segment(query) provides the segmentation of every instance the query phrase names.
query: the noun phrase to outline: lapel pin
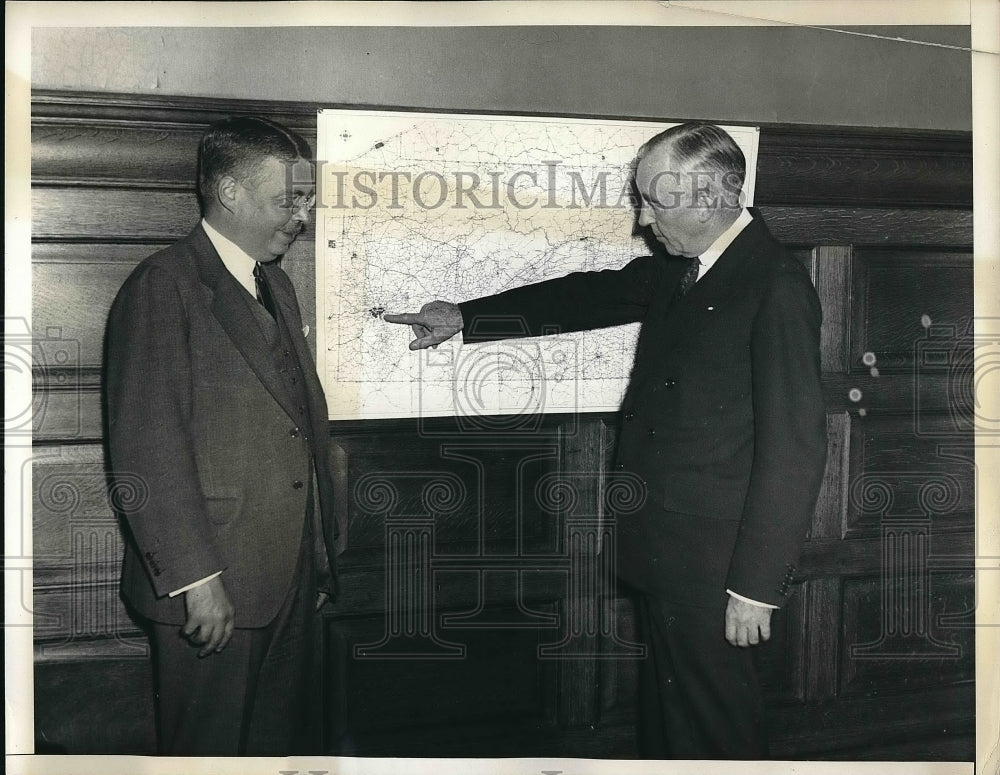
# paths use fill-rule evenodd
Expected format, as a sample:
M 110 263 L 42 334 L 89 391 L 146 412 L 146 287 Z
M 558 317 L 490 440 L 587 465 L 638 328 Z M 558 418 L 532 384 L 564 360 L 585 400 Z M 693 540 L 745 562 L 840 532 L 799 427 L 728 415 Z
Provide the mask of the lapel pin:
M 310 329 L 309 325 L 304 325 L 302 329 L 303 335 L 305 337 L 307 337 L 309 333 Z
M 707 309 L 707 311 L 714 311 L 714 306 L 708 306 Z

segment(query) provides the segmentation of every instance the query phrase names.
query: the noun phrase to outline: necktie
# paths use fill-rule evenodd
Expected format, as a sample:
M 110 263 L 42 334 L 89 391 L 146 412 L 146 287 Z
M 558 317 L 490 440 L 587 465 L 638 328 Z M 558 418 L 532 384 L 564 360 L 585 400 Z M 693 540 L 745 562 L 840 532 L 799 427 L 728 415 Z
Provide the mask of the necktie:
M 257 299 L 268 312 L 275 321 L 277 316 L 276 305 L 265 277 L 259 262 L 254 265 L 253 274 L 255 281 Z
M 701 263 L 699 258 L 691 258 L 687 268 L 681 278 L 677 288 L 676 297 L 679 298 L 685 295 L 694 285 L 697 280 Z

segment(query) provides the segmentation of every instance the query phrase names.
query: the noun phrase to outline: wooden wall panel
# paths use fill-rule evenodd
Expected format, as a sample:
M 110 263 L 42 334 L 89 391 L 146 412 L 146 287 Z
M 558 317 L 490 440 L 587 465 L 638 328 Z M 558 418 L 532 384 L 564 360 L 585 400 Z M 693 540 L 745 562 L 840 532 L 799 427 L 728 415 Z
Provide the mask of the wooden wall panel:
M 103 359 L 103 342 L 109 311 L 118 289 L 135 266 L 124 262 L 38 263 L 33 266 L 32 279 L 34 327 L 56 328 L 61 338 L 79 343 L 79 366 L 100 369 Z
M 878 636 L 888 551 L 897 539 L 878 507 L 852 505 L 852 494 L 869 478 L 900 471 L 953 477 L 960 493 L 956 506 L 917 526 L 931 574 L 929 615 L 961 614 L 971 601 L 972 466 L 940 455 L 940 446 L 971 440 L 966 339 L 920 322 L 960 324 L 971 314 L 971 138 L 966 134 L 771 126 L 761 131 L 757 202 L 775 234 L 808 270 L 824 305 L 822 349 L 830 462 L 796 579 L 797 592 L 774 619 L 774 640 L 760 651 L 776 757 L 802 758 L 961 758 L 970 756 L 974 719 L 968 630 L 938 627 L 935 633 L 964 652 L 946 665 L 853 658 L 849 647 Z M 625 592 L 609 585 L 570 595 L 592 554 L 574 568 L 567 530 L 574 520 L 602 520 L 617 419 L 613 415 L 546 415 L 526 438 L 476 436 L 446 420 L 332 424 L 352 494 L 343 509 L 342 595 L 324 619 L 322 718 L 329 750 L 359 754 L 635 756 L 635 612 Z M 102 483 L 101 341 L 107 308 L 132 265 L 189 231 L 199 218 L 193 190 L 196 141 L 209 121 L 231 114 L 265 114 L 315 139 L 315 110 L 325 106 L 180 98 L 37 93 L 32 128 L 34 319 L 35 402 L 34 585 L 37 733 L 46 751 L 152 752 L 152 723 L 146 641 L 119 601 L 116 581 L 122 538 Z M 432 604 L 421 621 L 440 638 L 466 642 L 468 654 L 460 660 L 358 660 L 352 647 L 383 639 L 401 566 L 386 550 L 387 537 L 411 520 L 434 535 L 427 560 Z M 315 318 L 314 248 L 307 232 L 284 259 L 307 321 Z M 537 487 L 555 475 L 576 486 L 576 508 L 538 500 Z M 574 626 L 585 636 L 562 647 L 572 659 L 538 659 L 538 646 L 560 641 Z M 891 487 L 897 512 L 918 499 L 919 486 L 897 476 Z M 380 482 L 398 496 L 392 508 L 379 506 L 370 486 Z M 453 498 L 429 503 L 423 487 L 437 479 Z M 103 703 L 95 703 L 94 679 L 107 689 Z M 874 351 L 877 374 L 861 359 Z M 600 621 L 602 632 L 586 632 L 587 621 Z
M 36 574 L 36 588 L 33 598 L 34 636 L 39 643 L 39 649 L 46 656 L 79 656 L 79 649 L 94 639 L 109 656 L 120 656 L 124 653 L 136 657 L 148 657 L 148 649 L 140 628 L 130 616 L 119 595 L 120 558 L 124 547 L 112 527 L 93 541 L 81 541 L 75 553 L 76 564 L 70 569 L 69 578 L 62 582 L 52 574 Z
M 950 761 L 971 761 L 973 748 L 969 743 L 974 724 L 975 691 L 973 687 L 967 685 L 938 689 L 928 689 L 918 695 L 906 694 L 891 696 L 853 697 L 842 705 L 851 708 L 848 713 L 836 702 L 808 704 L 802 706 L 776 708 L 768 715 L 771 733 L 771 756 L 776 759 L 885 760 L 912 761 L 939 760 L 940 751 L 950 751 Z M 959 743 L 953 746 L 947 744 L 952 741 Z
M 170 241 L 185 235 L 198 222 L 199 210 L 193 192 L 110 188 L 36 188 L 32 195 L 33 237 L 41 241 L 65 240 L 120 241 Z M 782 242 L 809 244 L 842 244 L 849 243 L 892 246 L 913 244 L 913 233 L 921 233 L 919 244 L 949 246 L 971 242 L 971 214 L 953 210 L 875 210 L 836 207 L 814 208 L 761 205 L 760 209 L 775 237 Z
M 103 417 L 98 373 L 75 370 L 70 373 L 58 373 L 54 375 L 43 375 L 36 373 L 33 385 L 36 401 L 36 410 L 32 417 L 33 441 L 42 444 L 96 442 L 101 440 L 103 433 Z M 74 374 L 81 374 L 79 383 L 73 382 Z
M 852 490 L 848 499 L 844 535 L 851 538 L 879 536 L 881 524 L 887 520 L 910 517 L 927 518 L 936 535 L 940 531 L 972 530 L 975 516 L 975 471 L 971 461 L 963 461 L 941 449 L 945 432 L 953 427 L 949 417 L 922 417 L 919 422 L 925 431 L 941 431 L 942 436 L 918 433 L 914 416 L 873 416 L 857 417 L 853 422 L 851 446 Z
M 197 224 L 200 215 L 194 192 L 97 188 L 34 188 L 31 208 L 33 239 L 39 241 L 134 241 L 171 242 L 185 235 Z
M 145 241 L 141 243 L 98 243 L 90 242 L 84 243 L 62 242 L 46 243 L 38 242 L 32 245 L 31 254 L 31 261 L 34 268 L 52 264 L 56 265 L 67 264 L 73 265 L 94 263 L 103 264 L 119 264 L 133 267 L 146 257 L 160 249 L 167 247 L 171 243 L 165 242 L 158 243 Z
M 534 494 L 540 477 L 556 469 L 560 459 L 559 441 L 554 436 L 507 441 L 503 443 L 415 436 L 408 425 L 395 431 L 385 426 L 381 435 L 339 435 L 338 441 L 348 453 L 349 479 L 353 486 L 346 541 L 348 562 L 353 553 L 384 546 L 386 520 L 427 517 L 434 518 L 434 547 L 437 552 L 468 550 L 513 555 L 521 550 L 557 552 L 560 524 L 553 514 L 543 514 Z M 442 499 L 438 511 L 433 508 L 437 498 Z
M 823 312 L 820 347 L 823 372 L 847 372 L 847 347 L 850 318 L 850 280 L 854 254 L 850 246 L 819 246 L 812 253 L 813 279 Z
M 950 345 L 954 347 L 953 359 L 962 360 L 971 342 L 966 335 L 973 316 L 973 265 L 971 251 L 885 251 L 868 249 L 855 251 L 854 272 L 854 328 L 852 332 L 850 362 L 851 370 L 866 371 L 873 365 L 881 372 L 916 373 L 915 354 L 927 347 L 932 332 L 938 341 L 946 326 L 952 331 Z M 874 355 L 874 363 L 862 361 L 866 352 Z M 936 326 L 934 332 L 927 330 L 930 325 Z
M 828 439 L 827 462 L 823 480 L 809 532 L 809 539 L 842 538 L 846 508 L 849 480 L 849 462 L 851 435 L 851 416 L 843 411 L 827 414 L 827 435 Z
M 848 205 L 869 207 L 935 207 L 947 203 L 956 208 L 970 209 L 972 204 L 971 179 L 971 146 L 967 139 L 951 135 L 888 133 L 879 130 L 817 131 L 806 126 L 764 129 L 758 159 L 757 182 L 757 200 L 782 205 Z
M 840 692 L 843 697 L 871 696 L 908 693 L 917 695 L 925 689 L 973 682 L 975 670 L 974 649 L 975 628 L 941 625 L 940 616 L 963 614 L 974 609 L 974 578 L 972 574 L 932 573 L 907 587 L 902 579 L 865 578 L 849 579 L 844 582 L 842 615 L 845 629 L 841 655 Z M 974 709 L 963 702 L 949 708 L 955 715 L 970 716 Z M 891 585 L 891 594 L 886 594 L 886 585 Z
M 772 616 L 771 627 L 771 640 L 762 646 L 758 655 L 758 663 L 762 682 L 766 688 L 768 704 L 801 703 L 805 698 L 807 671 L 807 644 L 805 637 L 809 629 L 808 613 L 809 605 L 808 593 L 797 583 L 786 605 Z
M 156 751 L 152 677 L 146 659 L 123 660 L 119 657 L 50 662 L 36 658 L 34 679 L 36 689 L 35 704 L 36 754 L 106 754 L 110 751 L 120 754 L 147 755 Z M 87 691 L 80 691 L 81 686 L 89 687 Z
M 614 717 L 625 717 L 634 723 L 635 706 L 640 665 L 639 661 L 645 654 L 638 654 L 624 659 L 605 659 L 600 661 L 599 694 L 599 705 L 601 718 Z M 608 601 L 612 619 L 616 624 L 618 638 L 627 643 L 638 643 L 639 639 L 634 602 L 628 597 L 616 597 Z M 636 741 L 632 740 L 633 747 Z
M 774 236 L 781 242 L 818 245 L 938 246 L 946 247 L 971 244 L 972 222 L 971 211 L 943 209 L 926 209 L 914 210 L 834 207 L 810 208 L 772 205 L 758 198 L 759 208 Z
M 70 653 L 82 643 L 107 643 L 113 655 L 146 656 L 146 648 L 118 593 L 118 580 L 124 544 L 121 526 L 111 507 L 103 446 L 97 444 L 47 448 L 35 457 L 32 478 L 32 509 L 35 589 L 33 599 L 35 637 L 44 656 L 49 657 Z M 128 496 L 127 490 L 118 490 L 119 494 Z
M 35 119 L 31 133 L 32 153 L 32 175 L 37 180 L 74 186 L 90 183 L 99 185 L 114 181 L 121 185 L 174 187 L 191 193 L 196 177 L 196 158 L 192 151 L 198 144 L 204 125 L 195 124 L 187 126 L 167 123 L 141 125 L 90 120 L 84 128 L 76 121 Z M 155 158 L 155 167 L 150 161 Z
M 972 143 L 968 133 L 773 125 L 763 128 L 759 152 L 757 186 L 760 200 L 778 204 L 884 206 L 918 208 L 938 205 L 970 210 L 972 201 L 971 168 Z M 137 114 L 141 115 L 144 141 L 161 149 L 169 178 L 186 182 L 191 156 L 170 148 L 187 140 L 195 144 L 201 128 L 223 115 L 262 115 L 287 125 L 311 140 L 315 137 L 315 114 L 318 109 L 375 107 L 391 110 L 392 106 L 334 105 L 319 103 L 282 103 L 202 98 L 161 98 L 143 95 L 75 94 L 38 90 L 33 93 L 33 140 L 52 146 L 63 145 L 61 151 L 45 150 L 41 156 L 71 165 L 75 158 L 80 176 L 109 177 L 108 170 L 146 170 L 134 176 L 148 179 L 161 173 L 158 166 L 136 162 L 124 154 L 112 163 L 101 164 L 114 141 L 128 141 L 120 131 L 122 122 L 134 122 Z M 74 150 L 81 120 L 86 122 L 88 138 L 81 144 L 88 152 Z M 56 178 L 63 174 L 62 164 L 43 172 Z M 662 120 L 684 120 L 682 116 Z M 413 107 L 396 106 L 402 111 Z

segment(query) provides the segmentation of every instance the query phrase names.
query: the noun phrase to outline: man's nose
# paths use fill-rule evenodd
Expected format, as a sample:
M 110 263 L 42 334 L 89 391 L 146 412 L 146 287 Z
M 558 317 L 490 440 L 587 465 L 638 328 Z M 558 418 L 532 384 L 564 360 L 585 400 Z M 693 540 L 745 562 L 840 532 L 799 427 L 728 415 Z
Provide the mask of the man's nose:
M 293 212 L 292 219 L 294 221 L 300 222 L 304 226 L 308 225 L 310 220 L 310 207 L 304 204 L 295 208 Z
M 644 227 L 651 225 L 653 223 L 653 219 L 647 205 L 644 204 L 640 207 L 638 221 L 638 225 Z

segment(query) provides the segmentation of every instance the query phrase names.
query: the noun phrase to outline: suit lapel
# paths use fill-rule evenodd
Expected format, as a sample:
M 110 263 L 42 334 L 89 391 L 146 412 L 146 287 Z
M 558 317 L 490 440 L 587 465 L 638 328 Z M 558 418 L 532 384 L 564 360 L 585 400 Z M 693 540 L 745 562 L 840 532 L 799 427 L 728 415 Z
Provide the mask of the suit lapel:
M 295 407 L 281 380 L 270 348 L 260 327 L 245 299 L 245 292 L 228 272 L 203 229 L 199 226 L 192 234 L 193 252 L 202 283 L 211 290 L 213 297 L 211 309 L 213 314 L 261 382 L 291 418 L 295 419 Z
M 264 265 L 263 269 L 289 337 L 292 343 L 301 368 L 301 373 L 306 389 L 309 404 L 310 422 L 313 426 L 312 434 L 314 438 L 323 438 L 322 432 L 328 419 L 326 412 L 323 389 L 316 374 L 312 356 L 305 338 L 298 326 L 300 322 L 296 301 L 292 295 L 286 292 L 286 282 L 279 282 L 274 279 L 274 270 L 271 265 Z
M 752 271 L 753 256 L 766 228 L 758 216 L 743 230 L 723 253 L 708 273 L 694 285 L 686 295 L 667 304 L 664 344 L 671 344 L 689 328 L 707 310 L 724 309 L 733 295 L 738 294 L 745 288 L 747 274 Z

